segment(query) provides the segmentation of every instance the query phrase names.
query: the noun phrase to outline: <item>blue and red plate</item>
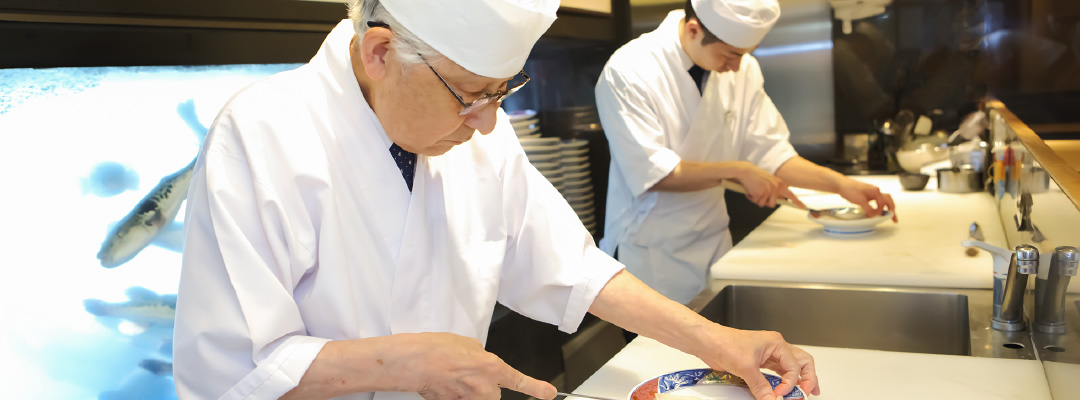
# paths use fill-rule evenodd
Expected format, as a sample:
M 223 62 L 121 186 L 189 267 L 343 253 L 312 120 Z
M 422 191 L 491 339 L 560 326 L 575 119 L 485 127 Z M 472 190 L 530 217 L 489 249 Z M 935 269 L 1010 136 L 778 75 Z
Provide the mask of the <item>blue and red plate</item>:
M 654 400 L 659 392 L 705 399 L 714 398 L 721 398 L 736 399 L 740 398 L 753 399 L 744 380 L 728 372 L 705 368 L 685 370 L 664 374 L 639 384 L 628 396 L 628 400 Z M 786 400 L 804 399 L 805 395 L 799 387 L 795 387 L 790 393 L 783 397 Z M 762 373 L 774 388 L 781 383 L 781 377 L 768 373 Z

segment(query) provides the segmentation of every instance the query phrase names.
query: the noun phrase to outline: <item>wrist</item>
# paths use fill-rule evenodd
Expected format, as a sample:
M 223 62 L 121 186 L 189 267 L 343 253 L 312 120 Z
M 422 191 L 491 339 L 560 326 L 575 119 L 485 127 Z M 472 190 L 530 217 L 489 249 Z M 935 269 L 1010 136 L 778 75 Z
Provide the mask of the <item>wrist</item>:
M 704 319 L 704 323 L 695 326 L 691 329 L 686 329 L 682 332 L 687 335 L 684 343 L 688 343 L 687 348 L 681 350 L 698 358 L 704 360 L 715 359 L 717 354 L 721 354 L 725 353 L 725 348 L 730 345 L 733 329 Z
M 722 180 L 734 180 L 742 182 L 750 169 L 749 166 L 750 164 L 744 161 L 731 161 L 727 162 L 718 162 L 718 177 Z

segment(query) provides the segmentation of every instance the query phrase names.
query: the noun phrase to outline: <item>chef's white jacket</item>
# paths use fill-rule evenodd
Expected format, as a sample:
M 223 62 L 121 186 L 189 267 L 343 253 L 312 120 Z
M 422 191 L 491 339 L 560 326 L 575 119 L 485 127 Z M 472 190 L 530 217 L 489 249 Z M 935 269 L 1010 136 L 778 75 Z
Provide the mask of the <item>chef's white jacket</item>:
M 539 172 L 530 165 L 502 110 L 493 134 L 479 135 L 439 157 L 418 156 L 413 191 L 408 189 L 388 150 L 392 144 L 362 95 L 352 71 L 348 48 L 354 30 L 345 20 L 335 28 L 308 65 L 261 80 L 238 93 L 221 111 L 200 153 L 188 197 L 187 232 L 176 317 L 174 347 L 176 387 L 182 399 L 275 399 L 295 387 L 325 342 L 413 332 L 451 332 L 485 341 L 496 301 L 531 318 L 557 325 L 562 331 L 574 332 L 601 288 L 622 266 L 598 249 L 570 206 Z M 352 399 L 420 398 L 416 393 L 365 393 L 346 397 Z
M 720 187 L 689 193 L 653 192 L 648 190 L 671 172 L 680 161 L 748 161 L 771 173 L 796 154 L 788 141 L 789 131 L 777 109 L 763 89 L 763 77 L 756 58 L 744 55 L 738 72 L 707 73 L 702 93 L 687 72 L 694 64 L 678 42 L 678 26 L 685 12 L 677 10 L 671 12 L 656 30 L 631 41 L 616 51 L 605 66 L 595 89 L 599 113 L 610 148 L 611 158 L 604 237 L 600 247 L 610 254 L 618 249 L 620 259 L 629 271 L 669 298 L 686 304 L 706 286 L 708 268 L 732 246 L 723 191 Z

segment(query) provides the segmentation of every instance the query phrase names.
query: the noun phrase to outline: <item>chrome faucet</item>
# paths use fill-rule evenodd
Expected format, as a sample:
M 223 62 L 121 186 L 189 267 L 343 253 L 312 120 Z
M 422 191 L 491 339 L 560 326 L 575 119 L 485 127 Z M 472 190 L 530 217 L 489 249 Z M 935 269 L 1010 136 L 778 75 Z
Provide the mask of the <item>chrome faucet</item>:
M 1076 247 L 1068 246 L 1056 247 L 1045 279 L 1037 277 L 1035 288 L 1035 320 L 1034 327 L 1038 332 L 1053 333 L 1064 333 L 1066 329 L 1064 316 L 1065 296 L 1069 281 L 1072 276 L 1076 276 L 1080 257 L 1080 252 Z
M 1039 262 L 1039 250 L 1033 246 L 1024 244 L 1016 247 L 1009 266 L 1004 293 L 1000 301 L 1000 314 L 994 316 L 991 324 L 994 329 L 1006 331 L 1018 331 L 1025 329 L 1025 322 L 1023 314 L 1023 298 L 1027 287 L 1028 275 L 1037 274 Z M 1000 299 L 994 298 L 995 304 Z

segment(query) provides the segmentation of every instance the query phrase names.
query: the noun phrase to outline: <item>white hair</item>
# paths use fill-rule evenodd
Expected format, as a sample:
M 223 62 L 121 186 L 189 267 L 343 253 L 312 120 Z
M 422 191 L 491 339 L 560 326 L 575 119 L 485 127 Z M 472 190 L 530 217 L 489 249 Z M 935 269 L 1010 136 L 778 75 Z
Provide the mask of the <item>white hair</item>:
M 422 63 L 425 59 L 430 62 L 435 63 L 443 60 L 444 56 L 404 27 L 381 5 L 380 0 L 352 0 L 349 6 L 348 15 L 351 20 L 358 39 L 362 39 L 368 28 L 368 21 L 388 24 L 394 36 L 390 43 L 390 47 L 394 50 L 398 60 L 405 66 L 409 66 Z

